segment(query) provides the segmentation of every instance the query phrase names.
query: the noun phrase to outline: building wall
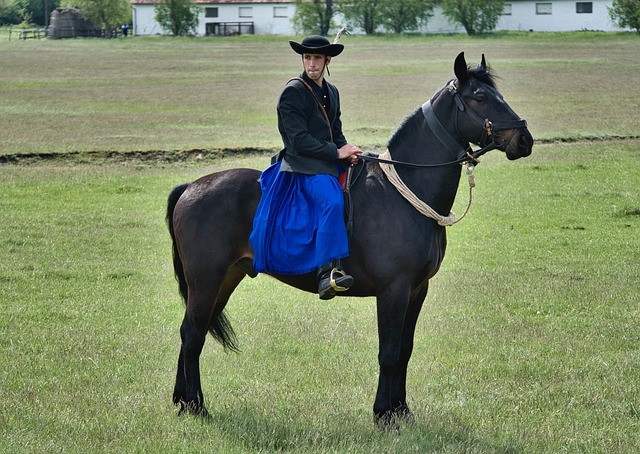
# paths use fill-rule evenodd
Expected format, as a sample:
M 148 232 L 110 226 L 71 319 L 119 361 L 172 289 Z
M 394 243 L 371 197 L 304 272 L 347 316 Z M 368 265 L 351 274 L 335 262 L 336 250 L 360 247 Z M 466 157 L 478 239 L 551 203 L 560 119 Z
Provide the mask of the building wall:
M 511 0 L 505 0 L 505 12 L 511 12 L 502 16 L 497 26 L 497 30 L 569 31 L 584 30 L 620 31 L 610 20 L 607 8 L 611 6 L 613 0 L 591 0 L 592 13 L 576 13 L 576 0 Z M 200 14 L 200 24 L 197 30 L 197 35 L 206 35 L 206 23 L 225 22 L 254 22 L 254 34 L 295 35 L 291 20 L 295 12 L 295 3 L 262 3 L 225 3 L 199 4 L 204 9 Z M 167 34 L 155 21 L 154 4 L 133 4 L 134 15 L 133 34 L 140 35 Z M 457 33 L 464 32 L 464 28 L 450 23 L 442 13 L 440 8 L 436 8 L 433 15 L 421 32 L 426 33 Z M 218 17 L 205 17 L 204 8 L 217 8 Z M 345 24 L 344 20 L 338 14 L 334 19 L 335 24 Z M 363 33 L 362 30 L 353 29 L 352 33 Z M 550 11 L 550 15 L 541 13 Z
M 235 3 L 233 4 L 219 4 L 201 5 L 205 8 L 218 8 L 218 18 L 209 17 L 205 17 L 204 10 L 201 14 L 200 26 L 198 30 L 198 35 L 204 35 L 206 31 L 206 24 L 218 22 L 254 22 L 254 34 L 290 35 L 294 34 L 291 19 L 295 11 L 295 4 L 271 3 Z
M 592 13 L 576 13 L 576 6 L 578 2 L 570 0 L 564 0 L 514 1 L 510 2 L 506 0 L 505 4 L 511 4 L 512 15 L 503 15 L 496 29 L 506 30 L 561 31 L 588 30 L 613 31 L 621 30 L 610 21 L 607 7 L 611 7 L 612 0 L 592 0 Z M 541 5 L 546 3 L 546 8 L 551 8 L 551 14 L 539 14 L 540 10 L 545 10 L 545 5 Z

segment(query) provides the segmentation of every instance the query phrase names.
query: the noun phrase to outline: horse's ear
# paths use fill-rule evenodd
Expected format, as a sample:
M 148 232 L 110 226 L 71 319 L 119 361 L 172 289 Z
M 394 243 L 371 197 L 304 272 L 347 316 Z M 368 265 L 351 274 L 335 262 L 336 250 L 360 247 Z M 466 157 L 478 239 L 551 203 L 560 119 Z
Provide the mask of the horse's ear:
M 481 62 L 480 64 L 481 68 L 486 69 L 487 66 L 484 53 L 483 52 Z
M 460 85 L 464 85 L 468 79 L 468 70 L 466 61 L 464 56 L 464 52 L 461 52 L 457 57 L 454 64 L 454 72 L 460 84 Z

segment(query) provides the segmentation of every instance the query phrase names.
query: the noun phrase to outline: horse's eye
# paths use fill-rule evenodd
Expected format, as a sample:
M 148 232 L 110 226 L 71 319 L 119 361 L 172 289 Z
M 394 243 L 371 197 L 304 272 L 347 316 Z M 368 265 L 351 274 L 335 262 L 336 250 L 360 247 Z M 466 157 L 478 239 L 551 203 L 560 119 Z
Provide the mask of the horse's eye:
M 482 102 L 486 101 L 487 96 L 486 95 L 484 92 L 475 92 L 473 96 L 474 101 L 478 102 Z

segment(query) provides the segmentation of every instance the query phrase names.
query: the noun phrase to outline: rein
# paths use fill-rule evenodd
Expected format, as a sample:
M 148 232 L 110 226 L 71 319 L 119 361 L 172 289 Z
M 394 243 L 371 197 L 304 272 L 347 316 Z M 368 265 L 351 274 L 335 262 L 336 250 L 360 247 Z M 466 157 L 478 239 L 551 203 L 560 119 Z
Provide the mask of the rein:
M 393 160 L 389 150 L 378 157 L 370 155 L 360 155 L 359 160 L 378 162 L 386 177 L 412 206 L 423 215 L 435 220 L 442 226 L 450 226 L 462 220 L 469 211 L 472 200 L 472 193 L 475 183 L 473 172 L 475 167 L 479 162 L 478 158 L 499 146 L 495 141 L 493 130 L 526 128 L 526 120 L 517 120 L 493 124 L 488 118 L 483 119 L 467 105 L 458 92 L 454 79 L 448 83 L 447 89 L 452 96 L 460 112 L 466 112 L 474 121 L 482 126 L 484 131 L 481 143 L 488 139 L 492 140 L 479 150 L 473 152 L 469 144 L 465 148 L 448 132 L 436 117 L 431 104 L 431 100 L 424 103 L 421 109 L 427 123 L 438 140 L 450 150 L 458 152 L 458 158 L 452 161 L 434 164 L 419 164 Z M 402 180 L 398 174 L 395 167 L 400 166 L 412 168 L 432 168 L 446 166 L 454 164 L 466 165 L 469 187 L 469 201 L 463 215 L 458 218 L 452 211 L 446 216 L 440 215 L 411 191 Z

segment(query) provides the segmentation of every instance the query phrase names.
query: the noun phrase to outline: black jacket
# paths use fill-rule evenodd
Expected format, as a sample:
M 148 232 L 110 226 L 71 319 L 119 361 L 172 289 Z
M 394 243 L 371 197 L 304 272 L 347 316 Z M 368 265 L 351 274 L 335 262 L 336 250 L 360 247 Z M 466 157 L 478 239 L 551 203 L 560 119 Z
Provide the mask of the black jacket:
M 281 170 L 297 172 L 308 174 L 323 174 L 338 175 L 338 149 L 347 143 L 342 131 L 339 93 L 336 87 L 325 80 L 328 94 L 328 103 L 326 111 L 330 121 L 333 140 L 330 139 L 329 127 L 312 93 L 299 80 L 293 80 L 286 85 L 280 96 L 277 109 L 278 119 L 278 128 L 284 144 L 284 157 Z

